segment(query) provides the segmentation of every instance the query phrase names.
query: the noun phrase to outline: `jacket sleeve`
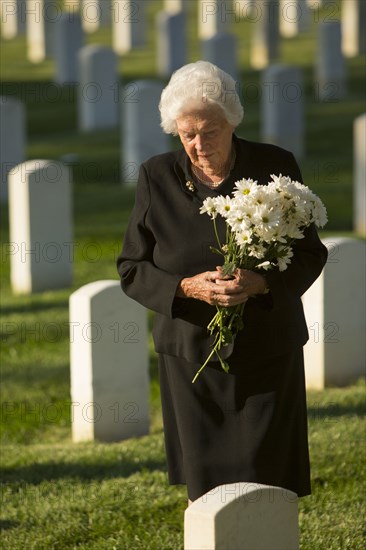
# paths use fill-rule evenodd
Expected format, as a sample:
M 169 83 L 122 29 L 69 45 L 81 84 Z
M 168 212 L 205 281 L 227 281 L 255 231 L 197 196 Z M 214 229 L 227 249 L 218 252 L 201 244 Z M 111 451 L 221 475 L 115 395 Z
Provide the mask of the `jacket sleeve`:
M 147 223 L 147 217 L 151 201 L 148 177 L 146 169 L 142 164 L 140 171 L 136 190 L 135 203 L 124 238 L 122 251 L 117 260 L 117 266 L 121 281 L 121 287 L 127 295 L 149 309 L 173 318 L 173 304 L 177 286 L 182 277 L 178 275 L 171 274 L 156 267 L 153 258 L 154 249 L 156 242 L 153 234 Z

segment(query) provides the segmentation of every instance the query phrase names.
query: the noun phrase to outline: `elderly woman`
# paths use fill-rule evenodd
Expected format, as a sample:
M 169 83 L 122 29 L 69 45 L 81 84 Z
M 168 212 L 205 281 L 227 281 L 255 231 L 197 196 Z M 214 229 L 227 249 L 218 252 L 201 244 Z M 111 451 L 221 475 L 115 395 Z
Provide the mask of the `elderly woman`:
M 159 355 L 159 372 L 169 483 L 186 485 L 191 502 L 218 485 L 242 481 L 281 486 L 302 496 L 310 493 L 306 402 L 302 348 L 308 337 L 301 300 L 301 296 L 319 275 L 326 261 L 327 253 L 313 225 L 305 231 L 305 238 L 297 241 L 291 263 L 286 271 L 271 270 L 265 273 L 237 269 L 233 279 L 223 277 L 217 257 L 209 249 L 215 242 L 211 220 L 199 212 L 205 197 L 230 194 L 236 181 L 247 177 L 266 185 L 272 174 L 283 174 L 301 182 L 301 175 L 293 154 L 275 146 L 251 142 L 238 138 L 234 132 L 244 115 L 232 78 L 214 65 L 200 61 L 185 66 L 175 72 L 161 96 L 160 110 L 163 130 L 179 137 L 183 147 L 177 151 L 158 155 L 142 164 L 136 191 L 136 201 L 127 229 L 118 265 L 122 288 L 126 294 L 155 312 L 153 335 L 156 351 Z M 192 379 L 211 350 L 212 340 L 205 328 L 219 306 L 233 306 L 246 301 L 243 315 L 244 329 L 237 335 L 232 353 L 227 359 L 231 369 L 226 374 L 218 361 L 211 361 L 193 385 Z M 224 241 L 224 222 L 218 220 L 218 231 Z

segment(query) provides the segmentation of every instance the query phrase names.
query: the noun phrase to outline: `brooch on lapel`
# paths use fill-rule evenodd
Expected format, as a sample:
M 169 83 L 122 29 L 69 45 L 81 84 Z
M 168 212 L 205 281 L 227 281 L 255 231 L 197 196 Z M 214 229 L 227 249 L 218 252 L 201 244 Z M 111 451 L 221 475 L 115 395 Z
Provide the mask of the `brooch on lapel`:
M 196 188 L 194 184 L 191 180 L 188 180 L 185 185 L 186 185 L 187 189 L 192 192 L 195 192 L 196 190 Z

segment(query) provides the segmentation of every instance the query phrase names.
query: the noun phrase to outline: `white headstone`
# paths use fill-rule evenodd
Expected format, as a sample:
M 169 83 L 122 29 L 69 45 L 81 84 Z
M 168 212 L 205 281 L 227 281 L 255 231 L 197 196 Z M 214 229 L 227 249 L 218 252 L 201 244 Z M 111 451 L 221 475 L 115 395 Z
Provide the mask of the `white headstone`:
M 262 141 L 275 144 L 293 152 L 297 159 L 301 159 L 304 155 L 304 142 L 303 81 L 301 69 L 282 65 L 272 65 L 262 74 L 262 102 L 261 129 Z
M 27 13 L 26 18 L 27 40 L 27 53 L 29 61 L 33 63 L 38 63 L 42 62 L 48 57 L 52 57 L 54 52 L 54 28 L 56 22 L 62 14 L 60 7 L 54 0 L 27 0 Z
M 319 100 L 324 101 L 337 101 L 345 96 L 346 92 L 346 70 L 345 63 L 341 48 L 341 27 L 339 21 L 327 21 L 319 24 L 318 50 L 316 57 L 316 89 Z
M 296 494 L 282 488 L 247 482 L 239 482 L 231 484 L 218 486 L 195 501 L 185 510 L 184 533 L 184 550 L 298 550 L 299 546 L 298 511 L 298 499 Z
M 26 140 L 26 121 L 25 106 L 20 100 L 7 96 L 0 96 L 0 151 L 1 183 L 0 202 L 7 202 L 8 198 L 8 175 L 11 169 L 25 160 Z
M 165 0 L 164 5 L 164 11 L 171 13 L 176 13 L 184 10 L 187 5 L 184 1 L 185 0 Z
M 112 9 L 112 39 L 114 51 L 118 54 L 124 54 L 136 47 L 144 46 L 146 42 L 146 18 L 145 14 L 146 4 L 145 0 L 136 0 L 132 1 L 126 0 L 113 0 Z
M 255 25 L 253 30 L 250 57 L 251 65 L 256 69 L 262 69 L 266 67 L 277 59 L 279 55 L 279 4 L 278 0 L 257 0 L 255 5 L 257 13 Z
M 170 77 L 172 73 L 186 63 L 186 57 L 185 12 L 170 13 L 162 11 L 158 13 L 156 18 L 157 34 L 157 55 L 158 75 L 165 77 Z
M 96 31 L 100 28 L 107 25 L 111 22 L 111 10 L 112 8 L 110 0 L 81 0 L 80 9 L 83 30 L 88 33 L 92 33 Z
M 342 14 L 341 18 L 342 26 L 342 48 L 343 54 L 347 57 L 352 57 L 366 53 L 366 0 L 348 0 L 342 2 Z
M 323 240 L 329 251 L 328 261 L 321 275 L 303 296 L 303 304 L 309 332 L 309 340 L 304 348 L 306 382 L 307 388 L 322 389 L 329 386 L 346 386 L 365 374 L 365 335 L 366 331 L 365 318 L 366 307 L 365 298 L 365 276 L 366 247 L 365 241 L 343 237 L 329 237 Z
M 72 294 L 70 298 L 71 387 L 72 411 L 72 436 L 74 441 L 97 440 L 111 442 L 147 434 L 149 430 L 149 384 L 148 365 L 147 310 L 122 293 L 119 282 L 111 279 L 87 284 Z
M 323 0 L 305 0 L 307 1 L 307 5 L 312 9 L 318 9 L 322 8 L 323 2 Z
M 11 39 L 25 32 L 26 22 L 26 0 L 0 0 L 1 34 L 4 39 Z
M 79 50 L 78 58 L 79 60 L 79 77 L 78 102 L 79 116 L 78 121 L 80 130 L 87 131 L 118 127 L 119 80 L 117 72 L 117 58 L 115 53 L 109 48 L 97 45 L 88 45 Z
M 79 14 L 70 14 L 64 13 L 57 22 L 55 26 L 55 70 L 56 68 L 55 80 L 58 84 L 77 83 L 79 74 L 78 67 L 78 52 L 83 45 L 84 39 L 80 16 Z
M 298 33 L 308 30 L 310 23 L 310 9 L 305 0 L 280 0 L 280 32 L 283 37 L 290 38 L 298 35 Z
M 80 0 L 64 0 L 64 8 L 66 12 L 76 13 L 80 8 Z
M 353 199 L 354 223 L 354 230 L 359 234 L 366 237 L 366 114 L 363 114 L 354 121 L 354 142 L 353 146 L 354 150 L 354 176 Z
M 230 2 L 219 0 L 198 0 L 198 34 L 200 39 L 207 39 L 221 31 L 228 31 L 231 21 L 239 20 L 234 7 Z
M 220 32 L 208 39 L 202 41 L 202 59 L 211 62 L 232 76 L 234 80 L 238 80 L 239 72 L 239 68 L 237 48 L 237 40 L 235 36 L 229 33 Z
M 122 183 L 133 184 L 137 179 L 140 164 L 155 155 L 169 151 L 169 141 L 168 137 L 162 130 L 160 124 L 159 106 L 160 98 L 163 89 L 163 85 L 156 81 L 140 80 L 129 84 L 123 89 L 122 96 Z
M 255 4 L 256 0 L 234 0 L 234 2 L 236 13 L 239 17 L 241 19 L 247 19 L 251 17 Z
M 9 214 L 11 255 L 10 253 L 11 283 L 14 292 L 27 294 L 46 290 L 70 287 L 72 276 L 72 261 L 73 243 L 71 193 L 71 174 L 68 168 L 60 163 L 50 160 L 31 160 L 15 167 L 9 174 Z

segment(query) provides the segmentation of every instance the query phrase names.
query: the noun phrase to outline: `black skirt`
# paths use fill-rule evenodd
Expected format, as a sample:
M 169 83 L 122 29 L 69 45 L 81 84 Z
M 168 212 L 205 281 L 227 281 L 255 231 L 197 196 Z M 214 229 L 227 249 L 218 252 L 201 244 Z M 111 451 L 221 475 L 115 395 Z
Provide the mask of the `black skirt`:
M 186 484 L 189 498 L 193 501 L 219 485 L 238 482 L 252 482 L 282 487 L 303 496 L 310 493 L 310 472 L 308 446 L 306 398 L 303 353 L 301 348 L 285 355 L 264 360 L 243 359 L 226 374 L 217 363 L 210 363 L 203 371 L 193 385 L 192 380 L 200 365 L 190 363 L 181 358 L 165 355 L 159 355 L 159 368 L 162 406 L 169 484 Z

